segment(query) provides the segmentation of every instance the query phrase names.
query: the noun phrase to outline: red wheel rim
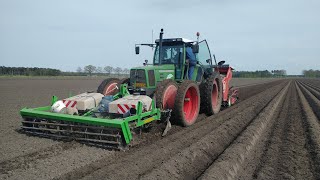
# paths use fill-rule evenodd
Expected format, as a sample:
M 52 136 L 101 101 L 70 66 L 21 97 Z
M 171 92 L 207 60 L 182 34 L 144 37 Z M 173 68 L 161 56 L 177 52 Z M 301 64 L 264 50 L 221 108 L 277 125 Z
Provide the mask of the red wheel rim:
M 217 106 L 218 102 L 218 88 L 216 80 L 214 80 L 212 92 L 211 99 L 212 97 L 212 106 L 214 110 Z
M 190 87 L 187 91 L 185 95 L 184 101 L 183 112 L 184 110 L 185 119 L 187 122 L 191 124 L 192 123 L 195 121 L 198 113 L 199 107 L 199 99 L 197 91 L 195 87 Z
M 117 84 L 119 84 L 115 82 L 110 84 L 106 87 L 105 88 L 104 93 L 102 94 L 107 95 L 114 95 L 117 89 Z
M 174 107 L 175 99 L 177 92 L 177 87 L 174 85 L 169 85 L 165 90 L 164 94 L 163 95 L 162 108 L 165 109 L 173 109 Z

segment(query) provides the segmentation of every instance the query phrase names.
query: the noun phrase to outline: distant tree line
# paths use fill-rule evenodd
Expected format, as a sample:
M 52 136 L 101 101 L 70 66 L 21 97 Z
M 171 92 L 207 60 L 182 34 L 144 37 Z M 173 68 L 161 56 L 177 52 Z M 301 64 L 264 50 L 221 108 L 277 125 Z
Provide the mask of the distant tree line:
M 103 67 L 99 67 L 91 65 L 86 66 L 77 68 L 76 72 L 63 72 L 57 69 L 32 67 L 33 68 L 23 67 L 10 67 L 0 66 L 0 75 L 21 76 L 61 76 L 59 75 L 66 76 L 106 76 L 104 75 L 111 76 L 109 75 L 116 76 L 129 76 L 130 70 L 126 68 L 107 66 Z M 283 77 L 287 75 L 285 70 L 272 70 L 271 72 L 267 70 L 261 71 L 233 71 L 233 77 L 246 78 L 255 78 L 276 77 Z M 320 70 L 304 70 L 302 74 L 306 77 L 320 77 Z
M 27 67 L 10 67 L 0 66 L 0 75 L 3 76 L 93 76 L 91 75 L 100 76 L 110 75 L 119 76 L 125 76 L 129 74 L 130 70 L 126 68 L 122 68 L 118 67 L 115 68 L 110 66 L 102 67 L 97 67 L 92 65 L 88 65 L 82 68 L 78 67 L 76 72 L 64 72 L 60 70 L 56 69 L 49 68 Z
M 319 78 L 320 76 L 320 71 L 319 70 L 315 70 L 309 69 L 311 70 L 303 70 L 303 72 L 302 73 L 304 77 L 315 77 Z
M 233 77 L 244 78 L 260 78 L 277 77 L 284 77 L 288 74 L 286 74 L 286 70 L 272 70 L 271 72 L 267 70 L 262 70 L 264 71 L 234 71 L 233 73 Z
M 77 68 L 77 73 L 84 74 L 86 74 L 90 76 L 93 75 L 109 75 L 114 74 L 119 76 L 120 75 L 125 75 L 129 74 L 130 70 L 126 68 L 115 67 L 109 66 L 101 67 L 97 67 L 92 65 L 88 65 L 82 68 L 80 67 Z
M 57 69 L 45 68 L 31 67 L 33 68 L 25 67 L 10 67 L 0 66 L 0 75 L 20 76 L 57 76 L 61 75 L 61 71 Z

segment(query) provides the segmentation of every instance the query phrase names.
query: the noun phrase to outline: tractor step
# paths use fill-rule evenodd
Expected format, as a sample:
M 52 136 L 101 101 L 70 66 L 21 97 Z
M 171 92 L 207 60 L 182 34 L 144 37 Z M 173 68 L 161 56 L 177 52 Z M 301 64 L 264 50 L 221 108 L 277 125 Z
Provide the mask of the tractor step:
M 22 132 L 31 135 L 39 136 L 53 139 L 66 140 L 66 141 L 75 140 L 85 144 L 99 147 L 108 149 L 112 149 L 125 150 L 127 146 L 123 138 L 121 129 L 107 127 L 101 126 L 89 125 L 82 123 L 73 122 L 67 121 L 46 119 L 40 118 L 29 117 L 25 117 L 22 123 Z

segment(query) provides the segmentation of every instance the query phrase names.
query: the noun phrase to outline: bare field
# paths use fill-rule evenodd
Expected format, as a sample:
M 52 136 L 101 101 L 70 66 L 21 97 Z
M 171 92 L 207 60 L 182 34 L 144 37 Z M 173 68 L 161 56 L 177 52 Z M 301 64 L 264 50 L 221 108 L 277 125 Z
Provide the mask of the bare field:
M 250 85 L 250 86 L 259 84 L 264 83 L 266 83 L 279 80 L 279 78 L 235 78 L 231 79 L 231 85 L 237 87 L 241 87 Z
M 70 93 L 75 94 L 86 91 L 94 91 L 102 79 L 0 79 L 1 112 L 0 121 L 0 179 L 229 179 L 320 179 L 320 81 L 313 79 L 234 79 L 231 85 L 240 87 L 240 101 L 235 105 L 213 116 L 207 117 L 202 113 L 199 117 L 197 123 L 190 127 L 184 128 L 175 125 L 164 139 L 157 128 L 139 137 L 139 143 L 125 152 L 111 151 L 83 145 L 76 142 L 65 142 L 29 136 L 16 132 L 19 128 L 21 119 L 18 111 L 24 107 L 34 107 L 47 105 L 52 95 L 56 95 L 62 98 L 67 97 Z

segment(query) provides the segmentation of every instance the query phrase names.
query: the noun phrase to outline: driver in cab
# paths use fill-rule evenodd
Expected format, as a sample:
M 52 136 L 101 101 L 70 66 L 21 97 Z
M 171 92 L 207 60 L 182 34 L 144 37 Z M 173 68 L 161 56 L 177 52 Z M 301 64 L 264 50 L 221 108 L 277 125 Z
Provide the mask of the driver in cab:
M 190 80 L 192 79 L 192 75 L 197 62 L 196 61 L 196 57 L 191 47 L 187 47 L 186 50 L 186 63 L 189 64 L 188 77 L 189 81 Z

